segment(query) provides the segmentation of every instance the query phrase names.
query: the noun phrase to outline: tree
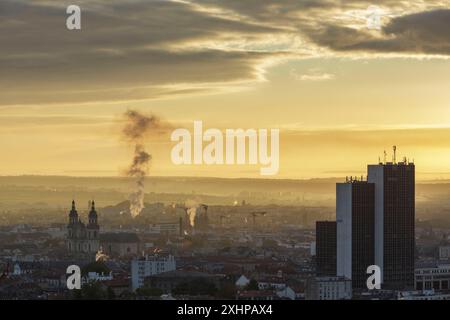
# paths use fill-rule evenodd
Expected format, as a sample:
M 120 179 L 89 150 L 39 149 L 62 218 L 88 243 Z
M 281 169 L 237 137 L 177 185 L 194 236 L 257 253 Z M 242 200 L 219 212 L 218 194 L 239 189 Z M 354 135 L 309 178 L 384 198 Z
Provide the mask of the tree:
M 256 280 L 252 279 L 251 279 L 249 283 L 247 285 L 245 289 L 248 290 L 259 290 L 258 283 Z
M 114 290 L 110 287 L 108 287 L 107 290 L 107 299 L 110 300 L 115 300 L 116 298 L 116 296 Z
M 160 296 L 164 293 L 163 292 L 161 289 L 157 288 L 144 286 L 145 287 L 139 288 L 136 290 L 136 294 L 139 296 L 148 297 L 155 297 Z
M 103 290 L 101 284 L 97 282 L 89 282 L 91 283 L 84 284 L 80 290 L 75 290 L 74 295 L 74 299 L 91 300 L 101 300 L 107 297 L 107 294 L 105 290 Z
M 198 280 L 190 281 L 181 283 L 176 286 L 173 290 L 173 294 L 184 295 L 190 295 L 194 296 L 199 295 L 213 295 L 218 291 L 214 283 L 204 279 L 200 279 Z
M 231 283 L 227 283 L 222 285 L 221 289 L 218 290 L 216 294 L 216 297 L 219 299 L 227 299 L 231 300 L 235 298 L 236 296 L 236 290 L 237 292 L 235 285 Z

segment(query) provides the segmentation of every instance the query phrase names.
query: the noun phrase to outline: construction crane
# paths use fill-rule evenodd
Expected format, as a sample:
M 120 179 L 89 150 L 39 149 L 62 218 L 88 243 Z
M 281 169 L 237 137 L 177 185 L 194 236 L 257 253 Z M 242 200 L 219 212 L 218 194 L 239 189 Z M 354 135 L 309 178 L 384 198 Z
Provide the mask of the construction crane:
M 264 216 L 268 213 L 265 211 L 253 211 L 255 212 L 250 212 L 251 217 L 252 215 L 253 227 L 257 226 L 256 225 L 256 217 L 259 216 Z

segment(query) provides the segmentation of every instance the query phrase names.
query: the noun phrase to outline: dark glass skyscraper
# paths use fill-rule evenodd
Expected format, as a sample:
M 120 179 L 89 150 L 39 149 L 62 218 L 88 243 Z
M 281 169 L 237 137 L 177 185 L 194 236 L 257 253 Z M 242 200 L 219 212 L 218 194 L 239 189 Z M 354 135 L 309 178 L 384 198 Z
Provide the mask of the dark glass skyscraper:
M 336 221 L 316 221 L 316 272 L 317 276 L 336 276 Z
M 405 161 L 399 163 L 389 162 L 368 166 L 368 181 L 375 184 L 375 264 L 381 268 L 382 276 L 382 288 L 402 290 L 414 287 L 415 214 L 415 165 Z

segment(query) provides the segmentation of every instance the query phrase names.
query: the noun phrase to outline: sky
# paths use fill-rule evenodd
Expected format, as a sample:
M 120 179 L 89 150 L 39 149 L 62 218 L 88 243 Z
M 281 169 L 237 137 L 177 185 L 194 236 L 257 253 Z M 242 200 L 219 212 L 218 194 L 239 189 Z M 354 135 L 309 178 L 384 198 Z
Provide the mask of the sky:
M 131 109 L 161 117 L 175 128 L 192 129 L 194 120 L 202 120 L 205 128 L 280 129 L 280 171 L 274 178 L 300 178 L 331 177 L 363 174 L 368 163 L 376 163 L 386 149 L 390 160 L 392 146 L 396 144 L 399 156 L 415 161 L 418 179 L 450 179 L 450 32 L 450 1 L 375 1 L 347 0 L 201 0 L 195 1 L 93 0 L 87 1 L 1 0 L 0 8 L 0 175 L 40 174 L 47 175 L 118 176 L 123 174 L 133 155 L 132 147 L 119 138 L 123 112 Z M 149 175 L 217 176 L 222 177 L 260 177 L 259 165 L 174 165 L 170 158 L 170 132 L 147 138 L 146 145 L 153 158 Z M 66 7 L 71 4 L 80 5 L 82 30 L 69 31 L 66 27 Z M 379 12 L 380 24 L 375 26 L 367 23 L 374 11 Z

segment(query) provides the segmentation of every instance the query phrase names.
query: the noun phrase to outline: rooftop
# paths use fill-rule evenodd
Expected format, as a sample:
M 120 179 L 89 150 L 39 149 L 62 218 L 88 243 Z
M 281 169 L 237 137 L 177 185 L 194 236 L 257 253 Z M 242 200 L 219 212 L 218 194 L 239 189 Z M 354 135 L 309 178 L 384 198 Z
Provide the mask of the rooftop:
M 100 236 L 100 241 L 107 242 L 116 242 L 129 243 L 140 242 L 140 240 L 136 233 L 101 233 Z

